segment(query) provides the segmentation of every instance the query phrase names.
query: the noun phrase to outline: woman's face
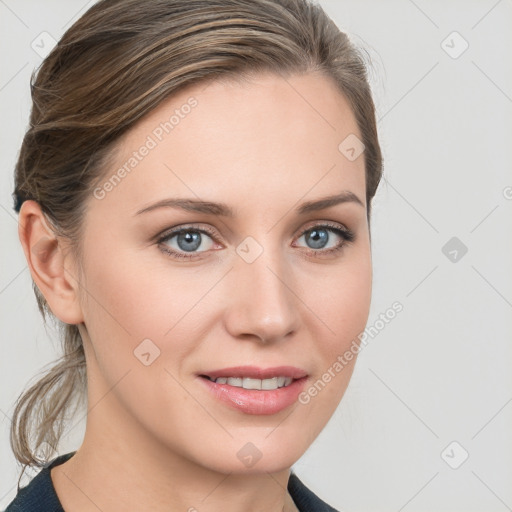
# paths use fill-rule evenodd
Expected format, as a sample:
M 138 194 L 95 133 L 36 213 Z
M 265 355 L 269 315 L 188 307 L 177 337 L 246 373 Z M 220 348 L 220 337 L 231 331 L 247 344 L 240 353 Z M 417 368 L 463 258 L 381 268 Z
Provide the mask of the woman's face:
M 360 132 L 346 100 L 330 80 L 316 73 L 286 79 L 264 74 L 248 82 L 214 82 L 185 89 L 141 120 L 122 140 L 115 158 L 89 199 L 84 224 L 81 308 L 87 333 L 85 341 L 89 383 L 89 401 L 88 436 L 107 436 L 120 449 L 144 448 L 160 455 L 173 453 L 206 467 L 223 472 L 261 472 L 288 469 L 306 450 L 334 412 L 348 384 L 356 359 L 339 361 L 365 328 L 370 306 L 372 272 L 365 194 L 364 153 L 358 156 Z M 342 195 L 349 200 L 321 204 L 322 200 Z

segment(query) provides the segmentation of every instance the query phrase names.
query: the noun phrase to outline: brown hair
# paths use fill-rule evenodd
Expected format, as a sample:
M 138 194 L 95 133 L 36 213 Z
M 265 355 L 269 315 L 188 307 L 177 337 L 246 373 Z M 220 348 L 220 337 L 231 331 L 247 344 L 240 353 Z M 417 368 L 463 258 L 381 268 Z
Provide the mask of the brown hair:
M 250 76 L 261 71 L 282 75 L 317 71 L 333 79 L 352 107 L 365 147 L 367 215 L 382 174 L 382 162 L 376 127 L 375 112 L 364 60 L 359 52 L 320 7 L 306 0 L 102 0 L 89 9 L 65 34 L 43 63 L 31 82 L 33 104 L 28 131 L 24 137 L 15 171 L 15 209 L 18 213 L 24 200 L 36 200 L 50 224 L 58 234 L 68 238 L 76 255 L 80 255 L 80 230 L 86 203 L 105 170 L 120 137 L 161 102 L 183 88 L 204 80 Z M 62 329 L 63 355 L 49 371 L 17 400 L 11 428 L 11 448 L 21 464 L 41 466 L 47 461 L 38 459 L 38 450 L 46 443 L 53 449 L 57 446 L 63 430 L 65 416 L 74 398 L 84 398 L 87 384 L 84 351 L 77 325 L 64 324 L 56 320 Z M 42 294 L 33 283 L 39 308 L 43 316 L 52 315 Z

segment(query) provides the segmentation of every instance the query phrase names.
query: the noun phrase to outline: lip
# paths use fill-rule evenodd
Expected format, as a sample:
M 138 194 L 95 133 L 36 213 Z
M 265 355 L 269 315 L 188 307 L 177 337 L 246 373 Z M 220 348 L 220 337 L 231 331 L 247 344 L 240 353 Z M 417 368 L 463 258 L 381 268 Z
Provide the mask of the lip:
M 283 366 L 264 369 L 252 366 L 242 366 L 204 372 L 198 375 L 198 379 L 216 399 L 230 407 L 246 414 L 257 415 L 270 415 L 275 414 L 293 405 L 297 400 L 299 395 L 304 388 L 307 378 L 307 373 L 299 368 L 288 366 Z M 247 390 L 243 388 L 213 382 L 206 377 L 214 379 L 221 377 L 244 377 L 264 379 L 277 376 L 292 377 L 293 381 L 290 385 L 273 390 Z
M 222 377 L 244 377 L 262 379 L 273 378 L 271 377 L 280 376 L 289 377 L 293 379 L 300 379 L 307 376 L 307 372 L 299 368 L 291 366 L 282 366 L 266 368 L 261 368 L 254 366 L 238 366 L 222 369 L 202 372 L 201 375 L 214 379 Z

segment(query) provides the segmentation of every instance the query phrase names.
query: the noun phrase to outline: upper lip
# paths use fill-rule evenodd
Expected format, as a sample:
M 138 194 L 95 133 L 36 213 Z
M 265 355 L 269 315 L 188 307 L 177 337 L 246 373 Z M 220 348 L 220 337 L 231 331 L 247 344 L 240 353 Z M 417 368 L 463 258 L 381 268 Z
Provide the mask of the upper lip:
M 298 379 L 308 376 L 307 372 L 299 368 L 291 366 L 281 366 L 265 368 L 262 368 L 254 366 L 239 366 L 235 367 L 232 367 L 202 372 L 199 374 L 214 379 L 225 377 L 245 377 L 257 379 L 266 379 L 274 377 L 289 377 L 293 379 Z

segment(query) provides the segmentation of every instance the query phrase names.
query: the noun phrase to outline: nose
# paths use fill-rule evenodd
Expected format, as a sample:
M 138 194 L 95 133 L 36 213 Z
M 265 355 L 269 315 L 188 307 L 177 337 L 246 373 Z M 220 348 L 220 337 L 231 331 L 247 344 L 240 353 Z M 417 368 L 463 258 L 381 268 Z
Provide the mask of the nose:
M 300 300 L 295 290 L 297 285 L 294 281 L 292 270 L 275 251 L 266 248 L 256 260 L 249 263 L 241 257 L 236 259 L 234 267 L 229 274 L 231 295 L 231 299 L 225 315 L 226 330 L 234 337 L 240 339 L 251 339 L 267 343 L 274 343 L 297 332 L 300 320 Z

